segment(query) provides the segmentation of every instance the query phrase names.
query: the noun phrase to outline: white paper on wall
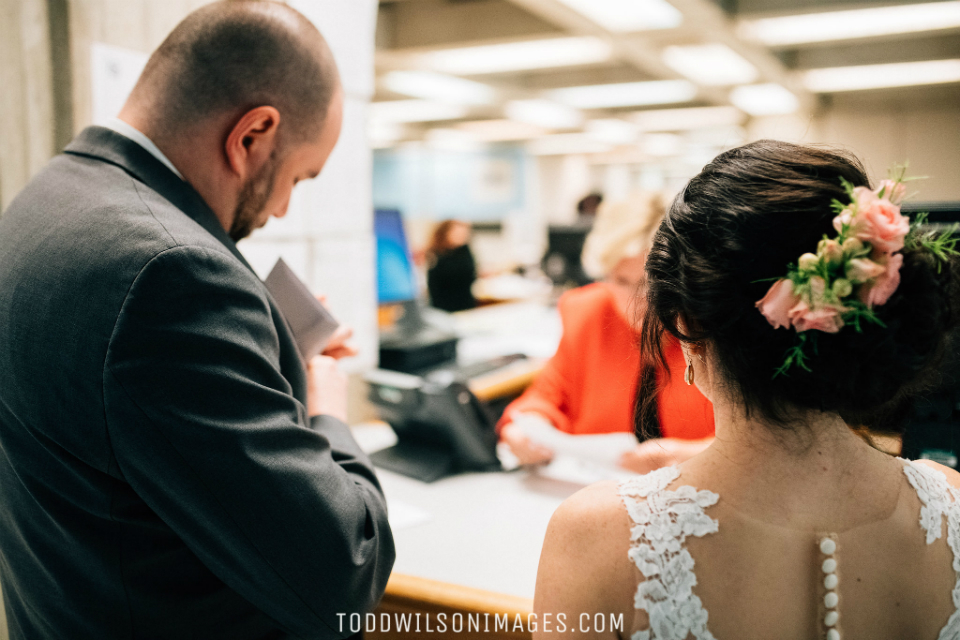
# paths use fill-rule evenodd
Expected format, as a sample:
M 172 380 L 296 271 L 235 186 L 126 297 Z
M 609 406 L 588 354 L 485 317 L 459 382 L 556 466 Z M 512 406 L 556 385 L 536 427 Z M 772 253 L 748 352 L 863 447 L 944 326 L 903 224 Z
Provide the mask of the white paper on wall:
M 147 62 L 149 56 L 142 52 L 121 47 L 94 42 L 91 47 L 92 120 L 94 124 L 103 125 L 118 114 L 136 83 Z

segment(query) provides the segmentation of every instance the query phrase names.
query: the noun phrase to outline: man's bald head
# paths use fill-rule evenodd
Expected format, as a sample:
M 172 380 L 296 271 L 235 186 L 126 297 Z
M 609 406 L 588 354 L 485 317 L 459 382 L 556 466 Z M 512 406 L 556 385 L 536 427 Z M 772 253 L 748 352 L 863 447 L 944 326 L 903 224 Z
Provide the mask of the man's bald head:
M 238 117 L 256 106 L 274 106 L 280 113 L 279 135 L 284 144 L 313 140 L 319 134 L 332 98 L 339 86 L 339 76 L 331 53 L 319 31 L 299 12 L 277 1 L 231 0 L 210 4 L 192 13 L 175 28 L 151 57 L 129 100 L 149 118 L 153 134 L 159 138 L 172 139 L 211 118 L 234 114 Z

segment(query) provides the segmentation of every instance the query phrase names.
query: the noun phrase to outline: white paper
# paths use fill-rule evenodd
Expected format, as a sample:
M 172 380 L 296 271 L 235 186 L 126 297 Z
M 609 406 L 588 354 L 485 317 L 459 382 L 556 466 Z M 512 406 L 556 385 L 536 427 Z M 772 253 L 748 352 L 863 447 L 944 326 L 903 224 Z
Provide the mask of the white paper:
M 119 113 L 136 83 L 148 59 L 148 55 L 142 52 L 95 42 L 91 46 L 92 124 L 103 125 Z
M 619 469 L 618 462 L 622 454 L 635 448 L 638 442 L 633 434 L 621 432 L 617 433 L 582 435 L 573 435 L 560 431 L 539 416 L 530 414 L 518 414 L 513 420 L 513 424 L 532 441 L 553 450 L 555 458 L 566 457 L 586 461 L 598 466 Z
M 395 531 L 416 526 L 427 522 L 431 519 L 430 515 L 425 511 L 407 503 L 396 500 L 390 500 L 388 503 L 388 519 L 391 529 Z
M 558 455 L 548 464 L 537 469 L 536 473 L 542 477 L 567 483 L 585 486 L 607 480 L 621 480 L 638 475 L 621 467 L 595 463 L 583 458 L 566 455 Z

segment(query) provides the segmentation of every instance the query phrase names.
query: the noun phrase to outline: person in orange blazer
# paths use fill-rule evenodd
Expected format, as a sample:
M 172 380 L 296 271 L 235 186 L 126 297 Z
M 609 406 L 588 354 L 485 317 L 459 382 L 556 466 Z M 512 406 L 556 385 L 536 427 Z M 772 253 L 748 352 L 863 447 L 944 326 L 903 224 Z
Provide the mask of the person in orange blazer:
M 626 468 L 641 473 L 688 459 L 705 448 L 714 436 L 713 406 L 695 387 L 684 382 L 685 361 L 678 342 L 668 342 L 665 354 L 669 370 L 646 370 L 641 365 L 638 324 L 645 296 L 645 258 L 655 232 L 665 212 L 666 204 L 660 193 L 640 193 L 625 201 L 602 205 L 583 251 L 583 265 L 593 275 L 603 275 L 603 281 L 565 292 L 558 304 L 564 331 L 557 351 L 529 388 L 507 407 L 498 426 L 501 440 L 509 446 L 521 464 L 546 463 L 553 457 L 553 451 L 527 438 L 513 422 L 520 416 L 531 414 L 546 421 L 559 430 L 571 434 L 593 434 L 635 431 L 634 412 L 641 395 L 656 389 L 656 409 L 659 433 L 646 435 L 634 450 L 624 454 L 619 463 Z

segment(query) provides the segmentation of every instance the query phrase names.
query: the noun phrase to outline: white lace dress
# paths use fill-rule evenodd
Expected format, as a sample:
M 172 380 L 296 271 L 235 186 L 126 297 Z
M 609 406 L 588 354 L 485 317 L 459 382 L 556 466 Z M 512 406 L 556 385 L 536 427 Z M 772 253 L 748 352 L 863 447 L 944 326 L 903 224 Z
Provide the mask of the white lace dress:
M 701 537 L 718 531 L 718 522 L 705 513 L 705 509 L 717 503 L 719 496 L 712 492 L 683 485 L 672 491 L 666 488 L 680 476 L 679 468 L 667 467 L 621 483 L 619 491 L 632 522 L 630 557 L 644 577 L 635 594 L 635 607 L 648 613 L 649 628 L 635 632 L 631 640 L 685 640 L 691 636 L 699 640 L 717 640 L 708 628 L 708 615 L 699 597 L 691 591 L 697 583 L 693 558 L 684 546 L 688 536 Z M 939 634 L 939 640 L 960 640 L 960 491 L 950 486 L 943 473 L 927 466 L 903 460 L 905 474 L 921 500 L 920 524 L 926 535 L 926 543 L 931 544 L 941 536 L 943 518 L 947 520 L 947 541 L 953 553 L 953 568 L 958 574 L 952 594 L 955 611 Z M 838 631 L 827 637 L 839 637 Z

